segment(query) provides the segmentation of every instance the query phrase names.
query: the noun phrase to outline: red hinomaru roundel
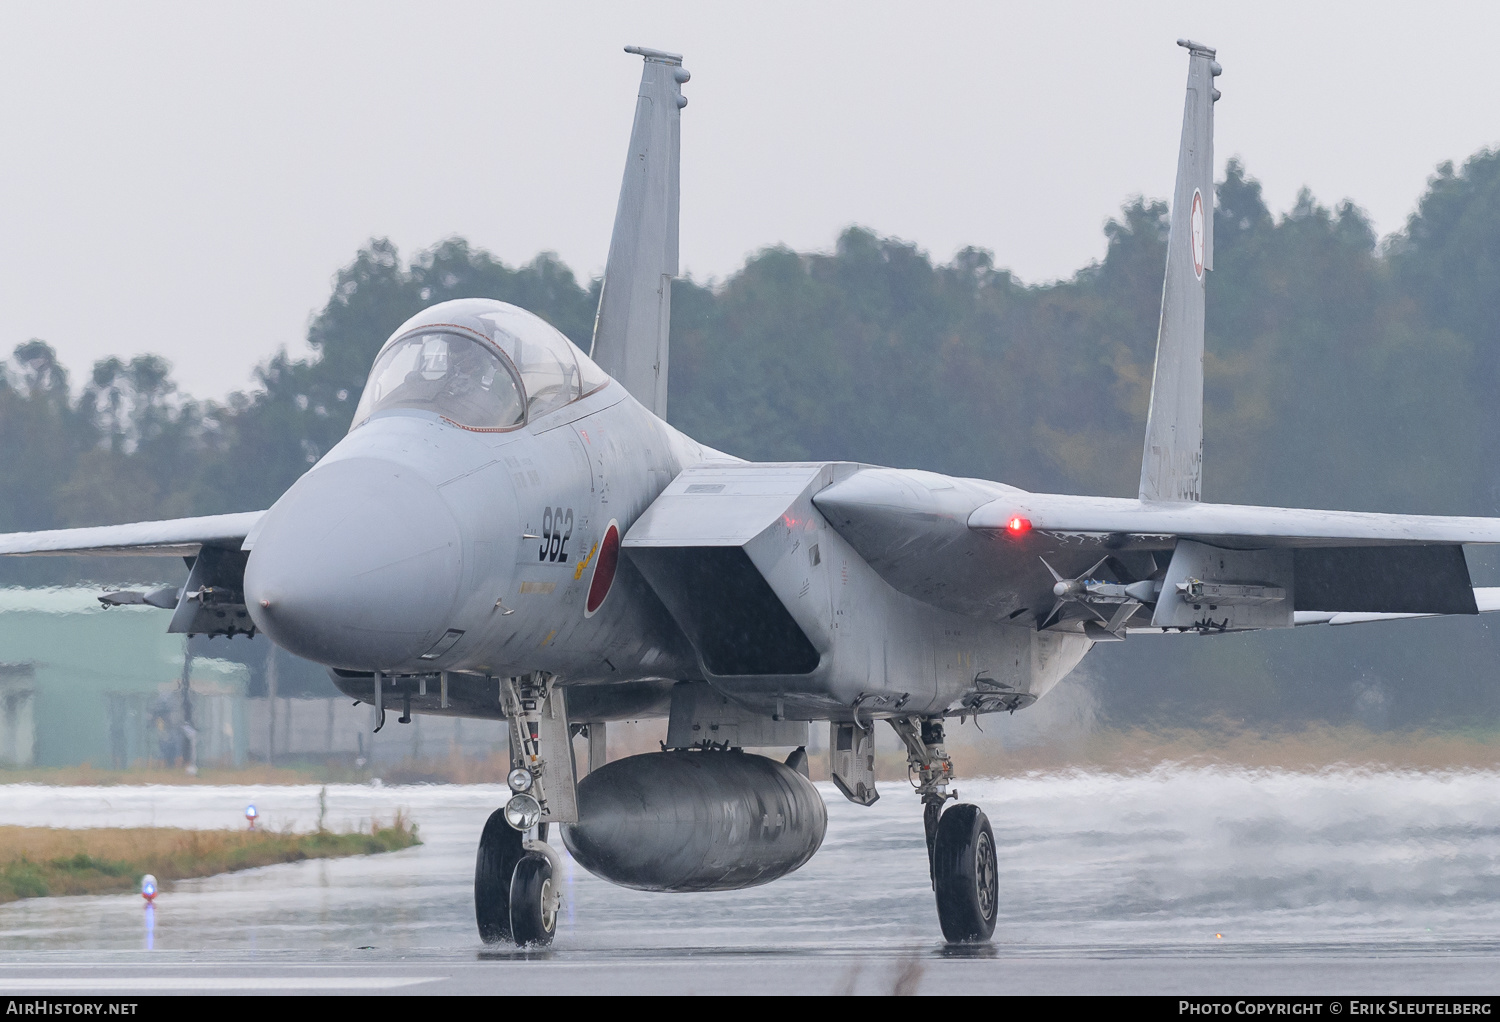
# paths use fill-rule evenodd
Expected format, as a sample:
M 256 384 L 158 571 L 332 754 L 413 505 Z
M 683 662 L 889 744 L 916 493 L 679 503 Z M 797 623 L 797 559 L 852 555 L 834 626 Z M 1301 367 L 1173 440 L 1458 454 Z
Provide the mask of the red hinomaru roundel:
M 1201 192 L 1195 188 L 1192 203 L 1190 217 L 1190 241 L 1195 275 L 1200 281 L 1203 276 L 1205 260 L 1205 211 Z
M 601 541 L 598 553 L 595 560 L 585 608 L 585 617 L 591 617 L 601 606 L 611 588 L 618 564 L 620 544 L 620 537 L 617 521 L 611 520 Z

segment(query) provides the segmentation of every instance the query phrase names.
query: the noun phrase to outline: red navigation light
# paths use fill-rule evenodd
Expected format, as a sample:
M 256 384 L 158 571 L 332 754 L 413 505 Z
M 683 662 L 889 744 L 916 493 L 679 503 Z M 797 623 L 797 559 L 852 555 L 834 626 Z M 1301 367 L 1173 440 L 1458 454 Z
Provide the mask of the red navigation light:
M 1031 530 L 1032 526 L 1031 522 L 1026 518 L 1018 516 L 1012 516 L 1008 521 L 1006 525 L 1006 530 L 1013 536 L 1019 536 L 1023 535 Z

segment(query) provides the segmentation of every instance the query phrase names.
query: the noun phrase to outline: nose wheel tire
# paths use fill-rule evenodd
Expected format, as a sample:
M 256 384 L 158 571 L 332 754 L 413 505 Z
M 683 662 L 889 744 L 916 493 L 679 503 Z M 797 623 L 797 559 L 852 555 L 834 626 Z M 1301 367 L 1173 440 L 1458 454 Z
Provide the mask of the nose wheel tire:
M 503 808 L 491 814 L 481 835 L 476 862 L 474 889 L 476 922 L 482 940 L 489 944 L 513 941 L 511 914 L 511 888 L 517 865 L 528 855 L 522 845 L 523 835 L 506 823 Z
M 948 809 L 939 819 L 933 849 L 933 869 L 937 908 L 944 937 L 953 944 L 988 941 L 995 929 L 998 904 L 998 871 L 994 837 L 986 815 L 974 804 L 957 804 Z
M 554 893 L 551 863 L 543 856 L 531 852 L 519 861 L 515 869 L 510 889 L 510 917 L 512 937 L 517 945 L 549 945 L 555 936 L 557 913 L 557 900 Z

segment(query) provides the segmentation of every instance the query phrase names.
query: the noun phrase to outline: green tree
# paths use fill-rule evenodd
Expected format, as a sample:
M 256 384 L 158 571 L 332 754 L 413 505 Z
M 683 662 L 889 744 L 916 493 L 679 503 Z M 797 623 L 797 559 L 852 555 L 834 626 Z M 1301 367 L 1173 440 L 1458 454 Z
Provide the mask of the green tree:
M 1403 231 L 1390 240 L 1390 263 L 1405 295 L 1418 306 L 1426 324 L 1460 338 L 1470 351 L 1471 390 L 1477 388 L 1481 395 L 1480 441 L 1484 454 L 1467 467 L 1482 480 L 1478 506 L 1487 514 L 1500 513 L 1500 380 L 1500 151 L 1484 148 L 1456 171 L 1451 161 L 1440 165 Z
M 14 365 L 0 362 L 0 480 L 0 529 L 8 531 L 42 529 L 54 526 L 61 518 L 60 491 L 71 474 L 77 457 L 95 443 L 98 435 L 89 415 L 71 401 L 67 369 L 58 362 L 55 349 L 38 339 L 19 345 L 13 352 Z
M 724 451 L 755 459 L 844 459 L 995 479 L 1032 489 L 1134 495 L 1154 357 L 1169 220 L 1165 203 L 1136 197 L 1105 225 L 1105 257 L 1064 280 L 1027 286 L 973 247 L 939 263 L 912 243 L 851 227 L 824 253 L 765 248 L 722 282 L 675 282 L 669 412 L 674 425 Z M 1205 497 L 1218 501 L 1443 513 L 1500 513 L 1500 154 L 1484 150 L 1461 167 L 1440 166 L 1403 231 L 1380 246 L 1366 215 L 1350 201 L 1324 206 L 1305 190 L 1283 216 L 1268 210 L 1259 184 L 1233 159 L 1217 189 L 1215 270 L 1209 279 L 1205 382 Z M 280 352 L 259 368 L 252 388 L 217 405 L 178 393 L 166 362 L 154 356 L 101 360 L 76 395 L 49 345 L 28 341 L 0 370 L 0 529 L 28 529 L 265 508 L 345 435 L 377 350 L 410 315 L 449 298 L 490 297 L 530 308 L 587 348 L 599 293 L 547 252 L 516 268 L 454 237 L 405 260 L 389 241 L 373 239 L 333 279 L 330 298 L 309 327 L 307 359 Z M 1485 630 L 1452 621 L 1413 628 L 1113 645 L 1093 658 L 1110 712 L 1139 720 L 1145 706 L 1169 706 L 1177 716 L 1234 711 L 1253 718 L 1350 715 L 1353 686 L 1387 685 L 1396 720 L 1500 710 L 1485 684 L 1497 651 Z M 0 581 L 180 576 L 178 563 L 0 559 Z

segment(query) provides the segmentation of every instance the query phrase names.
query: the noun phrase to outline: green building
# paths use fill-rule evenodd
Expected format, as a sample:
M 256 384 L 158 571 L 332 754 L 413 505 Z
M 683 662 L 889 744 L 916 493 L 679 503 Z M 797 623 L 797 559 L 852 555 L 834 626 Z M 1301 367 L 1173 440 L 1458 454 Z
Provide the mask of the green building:
M 101 589 L 56 587 L 40 589 L 0 588 L 0 765 L 125 767 L 145 761 L 237 765 L 245 760 L 247 749 L 245 697 L 250 671 L 241 663 L 189 655 L 186 637 L 165 632 L 170 615 L 156 608 L 137 606 L 103 608 L 97 598 Z M 185 716 L 182 683 L 185 661 L 188 667 L 190 720 Z

